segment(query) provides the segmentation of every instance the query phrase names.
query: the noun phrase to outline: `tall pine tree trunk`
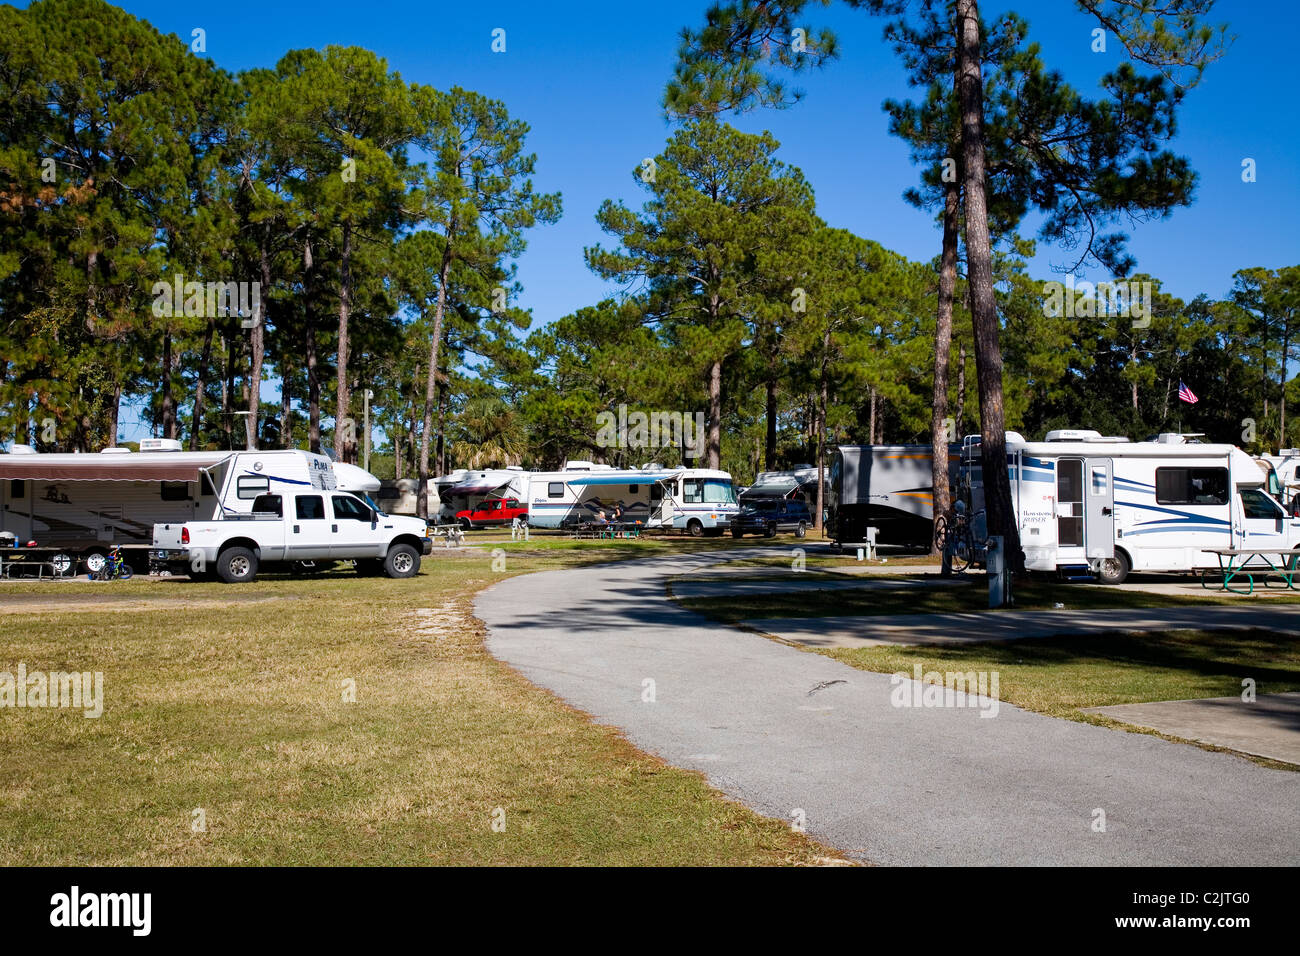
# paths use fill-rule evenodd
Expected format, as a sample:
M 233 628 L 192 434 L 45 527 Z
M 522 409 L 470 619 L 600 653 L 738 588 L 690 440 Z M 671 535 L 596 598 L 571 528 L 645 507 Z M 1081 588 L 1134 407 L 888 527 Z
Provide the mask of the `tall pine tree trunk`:
M 344 221 L 342 228 L 338 322 L 336 398 L 334 446 L 337 461 L 355 464 L 357 445 L 354 423 L 350 416 L 350 400 L 348 376 L 348 365 L 350 356 L 349 325 L 352 295 L 352 225 L 350 221 Z
M 955 416 L 958 442 L 964 437 L 964 428 L 966 401 L 966 361 L 967 355 L 964 341 L 959 346 L 958 389 L 958 403 L 957 412 Z
M 953 316 L 957 269 L 959 184 L 955 181 L 945 184 L 942 251 L 939 276 L 936 320 L 932 428 L 932 514 L 936 520 L 948 511 L 950 503 L 948 448 L 948 396 Z M 937 552 L 938 544 L 932 541 L 932 548 Z
M 1024 562 L 1011 496 L 1005 446 L 1005 411 L 1003 401 L 1003 371 L 986 200 L 986 191 L 980 22 L 977 0 L 956 0 L 956 26 L 960 82 L 959 99 L 961 111 L 967 269 L 976 347 L 976 368 L 981 420 L 981 447 L 987 524 L 991 534 L 1002 535 L 1009 568 L 1023 572 Z
M 314 263 L 310 237 L 304 240 L 303 256 L 305 300 L 304 304 L 305 326 L 305 366 L 308 396 L 308 428 L 309 450 L 317 454 L 321 453 L 320 402 L 321 390 L 317 365 L 317 347 L 313 298 L 314 284 L 313 279 Z
M 824 536 L 823 517 L 825 506 L 824 493 L 825 475 L 826 427 L 828 400 L 828 380 L 827 369 L 829 362 L 830 338 L 830 325 L 824 331 L 822 346 L 822 358 L 820 372 L 816 455 L 818 480 L 816 494 L 816 512 L 814 516 L 814 528 L 820 536 Z
M 161 368 L 161 389 L 160 387 L 162 437 L 173 440 L 176 436 L 176 412 L 173 391 L 174 354 L 171 330 L 167 329 L 163 334 Z
M 206 398 L 207 374 L 211 362 L 212 342 L 214 331 L 214 321 L 210 316 L 205 326 L 205 332 L 196 374 L 195 396 L 193 406 L 189 446 L 191 451 L 199 450 L 202 432 Z
M 269 224 L 259 250 L 259 278 L 260 284 L 258 300 L 252 319 L 253 325 L 250 331 L 250 343 L 251 359 L 249 377 L 249 391 L 246 421 L 246 448 L 256 450 L 259 446 L 260 388 L 265 348 L 264 332 L 266 323 L 266 302 L 260 290 L 269 290 L 271 285 L 270 265 L 267 244 L 269 240 Z
M 768 381 L 766 383 L 766 444 L 764 460 L 766 470 L 776 470 L 777 418 L 777 392 L 774 368 L 770 368 Z
M 452 237 L 456 226 L 453 220 L 449 225 L 439 270 L 439 283 L 434 316 L 434 323 L 430 339 L 420 451 L 417 463 L 418 469 L 419 493 L 417 513 L 422 518 L 428 519 L 429 455 L 432 447 L 434 410 L 438 403 L 437 375 L 446 301 L 446 289 L 452 258 Z
M 286 449 L 293 448 L 292 431 L 292 395 L 290 385 L 290 368 L 281 363 L 281 396 L 280 419 L 280 447 Z
M 721 465 L 720 455 L 722 404 L 722 364 L 719 360 L 712 362 L 709 369 L 708 390 L 708 412 L 706 468 L 720 469 Z

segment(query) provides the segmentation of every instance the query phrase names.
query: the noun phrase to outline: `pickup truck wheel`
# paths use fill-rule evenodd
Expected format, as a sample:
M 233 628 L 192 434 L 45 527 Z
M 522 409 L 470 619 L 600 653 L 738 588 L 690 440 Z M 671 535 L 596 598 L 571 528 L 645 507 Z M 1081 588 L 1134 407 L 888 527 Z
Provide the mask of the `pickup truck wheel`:
M 744 533 L 743 529 L 740 525 L 736 525 L 732 527 L 731 533 L 733 537 L 738 538 L 742 538 Z
M 773 522 L 769 522 L 765 529 L 765 536 L 770 538 L 775 536 L 777 533 L 777 525 Z
M 218 558 L 217 565 L 217 572 L 220 578 L 227 583 L 241 583 L 250 582 L 255 578 L 258 566 L 257 556 L 251 550 L 241 547 L 231 547 L 222 552 Z
M 805 522 L 800 521 L 798 525 L 795 534 L 797 538 L 805 538 L 807 529 Z
M 468 518 L 464 518 L 459 521 L 462 530 L 467 531 L 472 530 L 473 526 L 471 522 Z
M 419 552 L 412 546 L 408 544 L 399 544 L 390 548 L 384 562 L 384 571 L 390 578 L 407 578 L 413 576 L 419 572 L 421 558 Z

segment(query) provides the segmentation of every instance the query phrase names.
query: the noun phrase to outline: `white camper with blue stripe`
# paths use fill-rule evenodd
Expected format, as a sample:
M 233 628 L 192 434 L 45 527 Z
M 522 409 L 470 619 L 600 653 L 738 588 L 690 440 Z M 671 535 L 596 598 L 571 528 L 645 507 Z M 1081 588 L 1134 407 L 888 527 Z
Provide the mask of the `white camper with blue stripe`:
M 1300 518 L 1292 518 L 1266 488 L 1266 476 L 1248 454 L 1233 445 L 1200 443 L 1178 434 L 1162 434 L 1155 441 L 1133 442 L 1087 430 L 1050 431 L 1043 442 L 1028 442 L 1014 433 L 1008 433 L 1006 447 L 1012 498 L 1027 569 L 1045 571 L 1087 570 L 1104 583 L 1121 583 L 1130 572 L 1187 572 L 1220 567 L 1214 549 L 1280 550 L 1300 547 Z M 978 441 L 967 440 L 963 450 L 963 471 L 969 477 L 973 509 L 984 508 Z

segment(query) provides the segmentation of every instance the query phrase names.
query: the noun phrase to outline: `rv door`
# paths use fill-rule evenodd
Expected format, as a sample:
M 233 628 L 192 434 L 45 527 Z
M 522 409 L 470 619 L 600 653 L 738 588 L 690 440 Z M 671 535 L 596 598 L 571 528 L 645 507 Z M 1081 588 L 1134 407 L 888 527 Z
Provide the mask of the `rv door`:
M 1089 458 L 1084 461 L 1086 476 L 1084 538 L 1086 556 L 1090 559 L 1109 559 L 1115 557 L 1114 528 L 1114 507 L 1113 464 L 1111 458 Z

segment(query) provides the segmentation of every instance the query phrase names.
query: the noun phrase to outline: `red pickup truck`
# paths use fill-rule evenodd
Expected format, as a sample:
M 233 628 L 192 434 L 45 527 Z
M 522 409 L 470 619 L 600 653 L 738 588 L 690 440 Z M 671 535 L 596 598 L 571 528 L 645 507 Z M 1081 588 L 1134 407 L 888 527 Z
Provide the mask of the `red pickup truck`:
M 518 517 L 527 518 L 528 511 L 527 507 L 514 498 L 486 499 L 473 509 L 456 512 L 456 520 L 465 530 L 487 527 L 509 525 Z

